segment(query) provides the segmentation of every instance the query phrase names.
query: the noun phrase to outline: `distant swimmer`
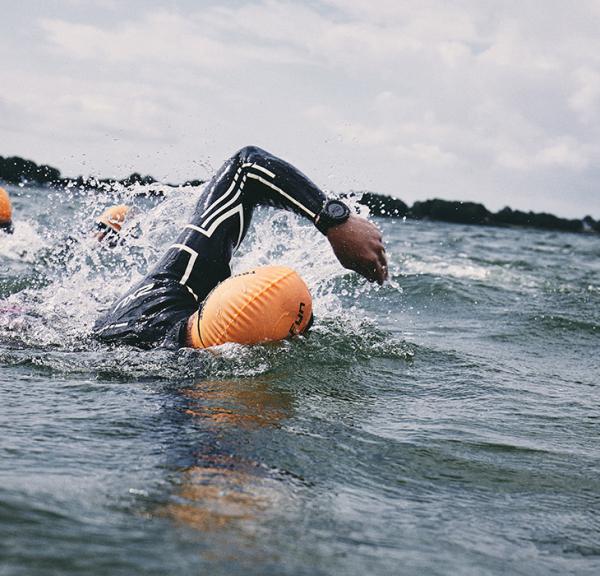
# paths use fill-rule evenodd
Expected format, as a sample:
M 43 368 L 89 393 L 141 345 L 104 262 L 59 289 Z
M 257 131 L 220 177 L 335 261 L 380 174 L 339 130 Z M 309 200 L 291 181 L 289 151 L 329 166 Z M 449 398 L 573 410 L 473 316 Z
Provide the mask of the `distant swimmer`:
M 14 230 L 12 219 L 12 207 L 11 203 L 10 198 L 7 192 L 4 188 L 0 187 L 0 230 L 8 234 L 12 234 Z
M 312 300 L 306 284 L 294 270 L 281 266 L 267 266 L 231 278 L 230 261 L 233 253 L 240 245 L 248 230 L 254 208 L 259 205 L 268 205 L 292 211 L 312 221 L 318 230 L 325 235 L 340 263 L 368 279 L 382 284 L 387 277 L 387 262 L 381 234 L 375 225 L 353 214 L 342 201 L 327 198 L 315 184 L 290 164 L 257 147 L 245 147 L 226 162 L 204 188 L 198 200 L 192 220 L 149 273 L 115 302 L 97 321 L 93 329 L 96 338 L 107 343 L 123 343 L 145 348 L 164 345 L 169 346 L 203 348 L 228 342 L 248 344 L 279 340 L 306 332 L 312 322 Z
M 96 238 L 100 241 L 106 241 L 110 246 L 115 245 L 118 241 L 118 236 L 128 213 L 130 209 L 126 204 L 120 204 L 107 208 L 96 221 Z

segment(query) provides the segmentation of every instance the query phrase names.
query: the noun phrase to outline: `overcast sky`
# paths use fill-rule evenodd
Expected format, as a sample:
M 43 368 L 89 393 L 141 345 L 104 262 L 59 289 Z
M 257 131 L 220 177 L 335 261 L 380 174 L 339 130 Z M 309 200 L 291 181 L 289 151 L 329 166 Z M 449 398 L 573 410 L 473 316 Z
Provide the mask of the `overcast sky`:
M 19 155 L 60 168 L 65 175 L 92 174 L 121 177 L 135 170 L 171 181 L 207 176 L 240 146 L 254 143 L 293 162 L 321 186 L 335 191 L 370 190 L 400 197 L 407 202 L 434 197 L 480 201 L 493 210 L 508 206 L 580 217 L 588 213 L 600 219 L 600 0 L 492 0 L 310 0 L 306 1 L 260 0 L 213 1 L 209 0 L 0 0 L 0 155 Z

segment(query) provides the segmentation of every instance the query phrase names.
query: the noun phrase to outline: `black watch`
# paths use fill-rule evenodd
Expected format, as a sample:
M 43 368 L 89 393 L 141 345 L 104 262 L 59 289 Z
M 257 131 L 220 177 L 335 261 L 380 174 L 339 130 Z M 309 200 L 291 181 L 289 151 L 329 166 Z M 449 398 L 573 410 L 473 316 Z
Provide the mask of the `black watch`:
M 315 224 L 318 230 L 324 234 L 326 234 L 329 229 L 346 221 L 350 216 L 350 210 L 346 204 L 339 200 L 328 200 L 323 207 L 315 219 Z

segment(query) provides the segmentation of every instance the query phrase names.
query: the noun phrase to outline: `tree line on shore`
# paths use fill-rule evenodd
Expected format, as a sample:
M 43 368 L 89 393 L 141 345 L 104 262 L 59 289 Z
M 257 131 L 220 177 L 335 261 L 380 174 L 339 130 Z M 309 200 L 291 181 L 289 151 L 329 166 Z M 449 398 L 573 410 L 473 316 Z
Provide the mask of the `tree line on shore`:
M 498 212 L 491 212 L 481 203 L 433 199 L 416 202 L 410 207 L 400 199 L 385 195 L 365 191 L 357 202 L 369 207 L 371 214 L 381 217 L 404 218 L 420 220 L 430 220 L 461 224 L 484 225 L 511 227 L 524 227 L 573 232 L 593 232 L 600 233 L 600 221 L 587 216 L 582 219 L 568 219 L 542 212 L 524 212 L 506 207 Z M 145 185 L 160 184 L 151 176 L 134 173 L 124 179 L 101 179 L 90 177 L 64 178 L 59 169 L 46 165 L 39 165 L 32 161 L 15 156 L 7 158 L 0 156 L 0 182 L 17 185 L 51 186 L 56 188 L 105 189 L 120 186 L 128 187 L 137 184 Z M 203 180 L 189 180 L 180 185 L 196 186 L 202 184 Z M 160 194 L 159 188 L 153 193 Z M 174 185 L 161 183 L 170 186 Z
M 543 212 L 526 212 L 506 207 L 495 213 L 490 211 L 481 203 L 433 199 L 416 202 L 410 207 L 401 200 L 388 196 L 366 192 L 358 202 L 369 206 L 371 214 L 379 216 L 397 217 L 421 220 L 431 220 L 462 224 L 486 225 L 508 227 L 523 227 L 572 232 L 595 232 L 600 233 L 600 220 L 595 220 L 589 215 L 581 219 L 567 219 Z
M 20 185 L 47 186 L 58 188 L 75 187 L 81 189 L 98 189 L 103 188 L 108 189 L 118 186 L 128 187 L 136 184 L 147 185 L 158 183 L 152 176 L 139 174 L 135 172 L 123 179 L 87 177 L 81 176 L 73 178 L 63 177 L 58 169 L 44 164 L 39 165 L 32 161 L 15 156 L 11 157 L 0 157 L 0 180 L 8 184 Z M 191 180 L 179 185 L 189 185 L 193 186 L 202 184 L 203 180 Z M 173 184 L 160 183 L 169 186 L 178 186 Z

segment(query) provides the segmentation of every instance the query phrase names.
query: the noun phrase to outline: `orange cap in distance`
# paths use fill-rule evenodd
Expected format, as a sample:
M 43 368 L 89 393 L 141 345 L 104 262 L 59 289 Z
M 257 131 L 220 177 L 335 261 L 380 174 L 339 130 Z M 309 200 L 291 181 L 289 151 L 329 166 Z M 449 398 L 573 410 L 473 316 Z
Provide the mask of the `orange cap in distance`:
M 312 298 L 304 281 L 293 269 L 281 266 L 265 266 L 250 272 L 229 278 L 217 286 L 207 297 L 201 310 L 190 319 L 188 344 L 195 348 L 205 348 L 229 342 L 244 344 L 253 344 L 261 342 L 281 340 L 304 332 L 309 325 L 312 315 Z
M 99 224 L 103 224 L 107 227 L 111 228 L 117 232 L 121 230 L 122 225 L 125 220 L 126 216 L 129 211 L 129 206 L 123 204 L 108 207 L 100 216 L 97 221 Z
M 4 188 L 0 187 L 0 224 L 9 224 L 12 220 L 12 207 L 9 195 Z

